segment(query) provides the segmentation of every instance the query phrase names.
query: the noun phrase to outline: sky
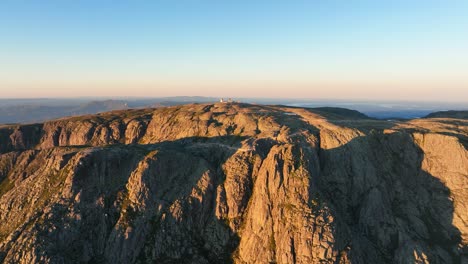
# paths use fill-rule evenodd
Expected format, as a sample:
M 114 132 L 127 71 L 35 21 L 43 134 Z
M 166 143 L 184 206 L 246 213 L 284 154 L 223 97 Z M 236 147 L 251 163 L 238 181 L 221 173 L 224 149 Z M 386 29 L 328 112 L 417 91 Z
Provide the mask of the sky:
M 0 98 L 65 97 L 99 96 L 112 97 L 132 96 L 137 97 L 182 96 L 248 97 L 328 99 L 468 101 L 468 0 L 394 0 L 390 1 L 318 0 L 297 1 L 255 0 L 218 1 L 210 0 L 40 0 L 1 0 L 0 5 Z

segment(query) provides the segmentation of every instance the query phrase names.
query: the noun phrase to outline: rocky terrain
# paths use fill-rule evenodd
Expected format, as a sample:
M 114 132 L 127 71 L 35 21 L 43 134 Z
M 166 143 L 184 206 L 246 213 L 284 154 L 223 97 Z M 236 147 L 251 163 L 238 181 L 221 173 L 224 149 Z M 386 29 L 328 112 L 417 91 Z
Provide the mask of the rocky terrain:
M 7 263 L 468 263 L 468 120 L 455 117 L 428 118 L 399 122 L 373 120 L 355 111 L 336 108 L 307 109 L 277 106 L 220 103 L 216 104 L 198 104 L 154 109 L 128 110 L 62 119 L 39 124 L 0 127 L 0 261 Z

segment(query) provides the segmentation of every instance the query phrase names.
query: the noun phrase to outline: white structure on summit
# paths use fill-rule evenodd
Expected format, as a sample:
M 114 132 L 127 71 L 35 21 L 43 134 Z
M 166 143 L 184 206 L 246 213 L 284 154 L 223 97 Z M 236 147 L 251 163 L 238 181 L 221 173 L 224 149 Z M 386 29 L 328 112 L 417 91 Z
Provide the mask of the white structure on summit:
M 235 101 L 231 98 L 230 98 L 226 100 L 224 98 L 220 98 L 219 102 L 222 103 L 234 103 Z M 237 100 L 236 102 L 238 102 Z

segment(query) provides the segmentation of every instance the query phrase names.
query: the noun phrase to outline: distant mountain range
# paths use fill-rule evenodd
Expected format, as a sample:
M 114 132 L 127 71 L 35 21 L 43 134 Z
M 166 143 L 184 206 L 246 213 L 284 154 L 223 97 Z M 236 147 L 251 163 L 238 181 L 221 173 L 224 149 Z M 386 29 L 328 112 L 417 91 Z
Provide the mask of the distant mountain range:
M 99 113 L 116 110 L 122 110 L 132 108 L 149 108 L 176 105 L 197 102 L 208 102 L 217 100 L 213 98 L 195 97 L 172 97 L 170 98 L 142 99 L 137 99 L 125 100 L 121 99 L 115 100 L 107 99 L 103 100 L 87 99 L 22 99 L 0 100 L 0 124 L 23 123 L 32 123 L 45 121 L 64 117 Z
M 116 110 L 147 108 L 153 108 L 191 103 L 200 103 L 217 102 L 219 98 L 210 97 L 188 96 L 180 96 L 178 97 L 144 98 L 120 98 L 116 99 L 102 98 L 45 99 L 0 99 L 0 124 L 27 123 L 35 123 L 64 117 L 99 113 Z M 234 98 L 235 101 L 239 101 L 247 103 L 252 103 L 274 105 L 283 105 L 301 107 L 329 107 L 346 108 L 358 111 L 363 113 L 370 117 L 382 119 L 408 119 L 424 117 L 434 112 L 450 110 L 468 110 L 468 104 L 464 103 L 407 102 L 379 101 L 359 101 L 325 100 L 274 99 L 260 98 Z

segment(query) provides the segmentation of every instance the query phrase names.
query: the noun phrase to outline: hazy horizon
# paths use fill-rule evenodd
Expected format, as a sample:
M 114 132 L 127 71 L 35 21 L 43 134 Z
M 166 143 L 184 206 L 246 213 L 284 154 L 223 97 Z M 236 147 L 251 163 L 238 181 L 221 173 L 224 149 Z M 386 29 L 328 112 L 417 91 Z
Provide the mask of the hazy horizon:
M 468 99 L 440 100 L 429 100 L 407 99 L 378 99 L 356 98 L 309 98 L 287 97 L 243 97 L 221 96 L 182 95 L 170 96 L 90 96 L 85 95 L 81 96 L 71 96 L 29 97 L 0 97 L 1 101 L 10 100 L 23 100 L 27 101 L 46 100 L 56 100 L 60 101 L 73 100 L 95 101 L 112 100 L 141 100 L 162 99 L 167 98 L 171 99 L 180 98 L 198 98 L 211 99 L 216 102 L 220 99 L 227 99 L 240 100 L 244 99 L 251 100 L 280 101 L 278 100 L 304 102 L 304 103 L 311 102 L 338 102 L 347 103 L 345 102 L 354 103 L 383 103 L 388 102 L 409 103 L 432 104 L 430 103 L 441 104 L 468 104 Z M 466 106 L 468 110 L 468 105 L 466 105 Z
M 360 1 L 239 1 L 231 2 L 207 1 L 118 1 L 5 1 L 0 4 L 0 98 L 153 97 L 188 96 L 268 98 L 320 100 L 382 100 L 466 102 L 468 97 L 468 34 L 468 2 L 464 1 Z

